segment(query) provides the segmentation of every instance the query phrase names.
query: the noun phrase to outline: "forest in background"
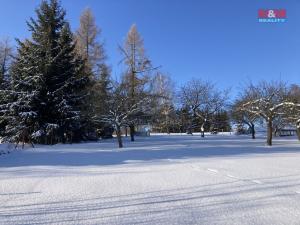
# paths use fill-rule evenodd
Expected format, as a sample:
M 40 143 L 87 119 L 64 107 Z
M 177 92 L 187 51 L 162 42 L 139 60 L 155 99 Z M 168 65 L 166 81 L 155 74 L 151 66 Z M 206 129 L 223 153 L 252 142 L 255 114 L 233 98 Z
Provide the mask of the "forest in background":
M 213 81 L 200 78 L 195 78 L 187 82 L 180 87 L 176 87 L 171 74 L 162 72 L 163 65 L 153 65 L 151 58 L 147 55 L 144 45 L 144 41 L 135 24 L 131 26 L 122 45 L 117 46 L 122 59 L 123 70 L 118 79 L 113 79 L 111 75 L 112 68 L 106 62 L 107 56 L 102 38 L 102 30 L 96 23 L 91 8 L 84 9 L 80 18 L 80 25 L 75 32 L 71 31 L 69 22 L 65 19 L 66 13 L 58 0 L 42 1 L 36 12 L 36 19 L 30 18 L 26 24 L 32 36 L 26 40 L 17 40 L 17 47 L 11 45 L 9 39 L 3 39 L 0 44 L 0 133 L 3 142 L 19 143 L 42 144 L 70 143 L 112 137 L 112 132 L 116 133 L 119 147 L 123 147 L 122 136 L 129 134 L 131 141 L 135 141 L 135 134 L 140 133 L 139 128 L 147 125 L 153 132 L 184 132 L 188 133 L 201 132 L 203 138 L 206 132 L 213 133 L 231 131 L 233 123 L 236 124 L 238 133 L 250 132 L 255 139 L 255 128 L 259 123 L 267 126 L 267 144 L 272 146 L 272 136 L 285 127 L 294 127 L 298 132 L 300 128 L 300 88 L 297 84 L 289 85 L 283 81 L 263 81 L 256 83 L 249 82 L 242 87 L 238 96 L 233 101 L 230 97 L 230 90 L 219 90 Z

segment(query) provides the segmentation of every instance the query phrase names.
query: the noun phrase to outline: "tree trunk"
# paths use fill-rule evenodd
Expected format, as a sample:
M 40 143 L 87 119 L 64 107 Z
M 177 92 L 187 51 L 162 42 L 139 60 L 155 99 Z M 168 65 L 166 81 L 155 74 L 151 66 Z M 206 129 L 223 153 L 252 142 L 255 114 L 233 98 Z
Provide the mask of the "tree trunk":
M 299 142 L 300 140 L 300 123 L 297 123 L 296 126 L 296 131 Z
M 167 130 L 167 134 L 170 134 L 170 129 L 169 118 L 167 114 L 166 116 L 166 120 Z
M 134 141 L 135 141 L 134 137 L 135 131 L 134 124 L 132 124 L 129 126 L 130 130 L 130 135 L 132 143 Z
M 253 139 L 257 138 L 255 136 L 255 126 L 252 122 L 250 128 L 251 129 L 252 139 Z
M 300 128 L 297 128 L 296 132 L 297 134 L 298 139 L 300 142 Z
M 116 131 L 117 137 L 119 148 L 123 148 L 123 146 L 121 134 L 121 130 L 120 126 L 117 126 Z
M 204 122 L 201 126 L 201 137 L 204 138 L 205 137 L 204 128 L 205 123 Z
M 272 146 L 272 119 L 269 119 L 267 122 L 267 145 Z

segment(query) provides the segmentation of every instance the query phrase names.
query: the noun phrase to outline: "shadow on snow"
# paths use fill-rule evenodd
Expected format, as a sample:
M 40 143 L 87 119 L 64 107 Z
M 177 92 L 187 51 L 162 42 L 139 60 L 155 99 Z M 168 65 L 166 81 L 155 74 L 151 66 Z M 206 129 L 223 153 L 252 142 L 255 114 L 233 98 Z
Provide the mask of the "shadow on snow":
M 38 145 L 35 149 L 19 150 L 15 151 L 11 154 L 0 157 L 0 167 L 42 166 L 70 166 L 111 165 L 135 163 L 145 163 L 160 160 L 175 160 L 211 157 L 230 157 L 253 154 L 271 154 L 300 152 L 300 146 L 296 139 L 275 139 L 272 147 L 265 146 L 265 140 L 262 136 L 252 141 L 248 136 L 237 137 L 233 135 L 223 136 L 219 135 L 215 136 L 207 136 L 205 139 L 195 135 L 193 136 L 181 135 L 161 136 L 157 136 L 137 138 L 137 142 L 131 143 L 128 139 L 124 138 L 126 148 L 120 149 L 116 148 L 115 140 L 110 140 L 94 143 L 87 143 L 47 146 Z

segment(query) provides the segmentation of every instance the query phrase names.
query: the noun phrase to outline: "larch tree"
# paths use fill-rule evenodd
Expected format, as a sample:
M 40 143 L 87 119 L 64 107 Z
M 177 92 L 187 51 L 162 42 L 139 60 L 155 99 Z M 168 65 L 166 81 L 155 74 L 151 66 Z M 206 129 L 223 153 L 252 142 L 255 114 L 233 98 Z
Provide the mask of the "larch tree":
M 95 76 L 99 75 L 99 70 L 104 62 L 106 55 L 104 50 L 103 43 L 98 40 L 101 34 L 101 29 L 96 25 L 95 18 L 90 8 L 86 8 L 82 13 L 80 17 L 80 25 L 75 35 L 76 41 L 76 48 L 78 52 L 85 61 L 88 68 L 91 73 Z
M 136 24 L 133 24 L 127 34 L 127 36 L 123 46 L 119 46 L 119 49 L 122 55 L 122 62 L 124 62 L 126 66 L 126 70 L 123 79 L 126 86 L 129 98 L 129 104 L 132 106 L 139 102 L 140 97 L 145 95 L 145 89 L 150 80 L 149 75 L 150 72 L 157 68 L 152 67 L 151 62 L 145 53 L 144 44 L 143 40 L 140 34 L 137 30 Z M 133 121 L 129 125 L 130 131 L 131 141 L 134 141 L 135 125 L 135 120 L 130 120 Z M 136 116 L 135 114 L 131 116 Z
M 83 114 L 83 119 L 82 123 L 85 124 L 84 129 L 87 134 L 87 139 L 94 136 L 95 130 L 104 130 L 103 124 L 95 123 L 96 122 L 90 119 L 95 116 L 101 114 L 101 115 L 105 114 L 107 110 L 106 103 L 108 101 L 108 97 L 107 92 L 109 88 L 110 76 L 110 69 L 105 62 L 106 56 L 103 43 L 100 39 L 101 35 L 101 30 L 96 24 L 95 18 L 90 8 L 86 8 L 82 13 L 80 17 L 80 25 L 78 29 L 75 34 L 76 42 L 76 49 L 79 55 L 84 59 L 85 63 L 85 76 L 89 77 L 89 84 L 87 85 L 85 103 L 82 108 Z

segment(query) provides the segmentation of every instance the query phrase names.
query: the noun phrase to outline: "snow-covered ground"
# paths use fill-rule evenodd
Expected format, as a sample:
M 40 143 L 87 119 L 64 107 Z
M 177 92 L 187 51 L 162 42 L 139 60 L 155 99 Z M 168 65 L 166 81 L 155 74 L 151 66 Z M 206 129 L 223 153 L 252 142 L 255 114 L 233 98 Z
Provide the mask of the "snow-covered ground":
M 98 143 L 46 146 L 38 146 L 34 149 L 18 150 L 0 157 L 0 224 L 10 225 L 27 224 L 112 224 L 116 225 L 153 224 L 187 224 L 212 225 L 216 224 L 245 225 L 251 224 L 260 225 L 300 225 L 300 143 L 293 138 L 285 138 L 275 139 L 273 147 L 265 147 L 265 139 L 252 140 L 245 136 L 223 135 L 209 136 L 203 139 L 199 136 L 175 135 L 156 135 L 149 137 L 138 137 L 136 143 L 125 142 L 125 149 L 117 150 L 115 140 L 108 140 Z

